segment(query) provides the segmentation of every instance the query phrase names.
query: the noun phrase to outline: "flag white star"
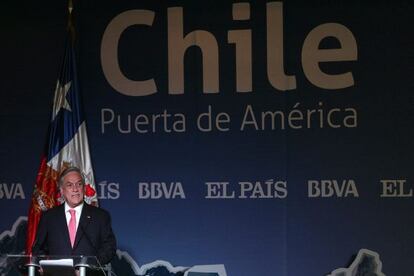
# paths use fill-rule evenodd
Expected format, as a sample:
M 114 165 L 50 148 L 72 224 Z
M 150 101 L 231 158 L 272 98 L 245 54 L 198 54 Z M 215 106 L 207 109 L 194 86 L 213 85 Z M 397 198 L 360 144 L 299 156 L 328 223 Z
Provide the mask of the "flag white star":
M 53 121 L 61 109 L 65 109 L 69 111 L 72 111 L 70 106 L 66 98 L 66 96 L 69 90 L 70 90 L 71 82 L 66 83 L 64 86 L 61 85 L 59 79 L 56 86 L 54 101 L 53 106 L 52 122 Z

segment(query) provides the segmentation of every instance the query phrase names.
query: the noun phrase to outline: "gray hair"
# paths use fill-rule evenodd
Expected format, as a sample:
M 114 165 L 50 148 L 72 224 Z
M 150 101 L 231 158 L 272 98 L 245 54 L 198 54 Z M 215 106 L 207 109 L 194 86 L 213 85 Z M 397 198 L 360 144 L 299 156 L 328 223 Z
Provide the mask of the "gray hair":
M 85 180 L 84 176 L 82 172 L 79 168 L 74 166 L 71 166 L 62 171 L 60 175 L 59 174 L 58 183 L 59 187 L 61 188 L 63 184 L 63 180 L 66 175 L 72 172 L 76 172 L 80 175 L 82 180 L 82 184 L 85 184 Z

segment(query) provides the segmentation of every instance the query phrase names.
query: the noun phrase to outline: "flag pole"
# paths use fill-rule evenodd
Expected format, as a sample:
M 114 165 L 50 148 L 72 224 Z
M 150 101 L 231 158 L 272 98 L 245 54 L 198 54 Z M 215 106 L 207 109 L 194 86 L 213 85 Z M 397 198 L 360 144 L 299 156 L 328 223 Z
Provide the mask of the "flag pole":
M 70 32 L 72 43 L 73 44 L 75 40 L 75 29 L 74 25 L 73 10 L 74 9 L 73 0 L 68 0 L 68 23 L 67 27 L 69 32 Z

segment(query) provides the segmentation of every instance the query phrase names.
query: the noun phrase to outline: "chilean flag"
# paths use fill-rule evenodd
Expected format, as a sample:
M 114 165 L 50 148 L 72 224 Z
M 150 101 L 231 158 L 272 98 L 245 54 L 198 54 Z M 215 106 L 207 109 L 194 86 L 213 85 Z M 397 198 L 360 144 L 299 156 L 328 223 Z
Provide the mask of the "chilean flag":
M 75 55 L 72 34 L 69 29 L 65 50 L 63 62 L 58 80 L 56 86 L 51 117 L 45 149 L 42 158 L 35 184 L 29 211 L 26 247 L 26 253 L 30 254 L 31 250 L 36 234 L 38 223 L 40 219 L 41 212 L 63 203 L 63 199 L 59 192 L 57 181 L 61 171 L 70 166 L 75 166 L 81 169 L 84 175 L 85 181 L 85 201 L 90 204 L 97 206 L 98 204 L 93 172 L 89 150 L 85 118 L 83 111 L 76 70 Z

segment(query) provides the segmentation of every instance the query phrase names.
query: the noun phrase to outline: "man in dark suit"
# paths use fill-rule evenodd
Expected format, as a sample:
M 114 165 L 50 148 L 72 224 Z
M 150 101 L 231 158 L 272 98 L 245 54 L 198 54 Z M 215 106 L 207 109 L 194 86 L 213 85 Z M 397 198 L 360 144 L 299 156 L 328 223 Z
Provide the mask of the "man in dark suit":
M 59 187 L 61 194 L 65 200 L 64 204 L 53 208 L 43 213 L 39 223 L 37 234 L 32 250 L 34 255 L 73 255 L 96 256 L 101 265 L 109 263 L 116 253 L 116 240 L 112 230 L 110 216 L 108 212 L 102 209 L 87 204 L 84 200 L 84 190 L 85 186 L 84 179 L 80 170 L 75 167 L 70 167 L 62 172 L 59 178 Z

